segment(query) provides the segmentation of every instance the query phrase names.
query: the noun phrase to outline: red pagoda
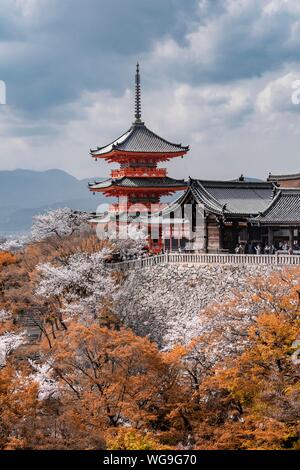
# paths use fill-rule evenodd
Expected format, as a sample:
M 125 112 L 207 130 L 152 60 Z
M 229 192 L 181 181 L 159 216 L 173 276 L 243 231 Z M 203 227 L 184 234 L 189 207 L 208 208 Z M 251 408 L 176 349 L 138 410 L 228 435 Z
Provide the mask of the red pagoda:
M 110 163 L 116 163 L 120 165 L 119 169 L 111 171 L 111 178 L 88 185 L 91 192 L 103 192 L 106 196 L 117 198 L 118 202 L 110 205 L 110 211 L 119 214 L 124 213 L 147 213 L 161 210 L 166 206 L 160 203 L 160 197 L 170 195 L 177 191 L 185 190 L 187 185 L 184 180 L 179 180 L 168 177 L 166 168 L 158 168 L 158 163 L 168 161 L 172 158 L 185 156 L 190 147 L 169 142 L 148 129 L 141 118 L 141 97 L 139 64 L 137 64 L 135 80 L 135 120 L 129 130 L 108 145 L 89 151 L 94 160 L 103 159 Z

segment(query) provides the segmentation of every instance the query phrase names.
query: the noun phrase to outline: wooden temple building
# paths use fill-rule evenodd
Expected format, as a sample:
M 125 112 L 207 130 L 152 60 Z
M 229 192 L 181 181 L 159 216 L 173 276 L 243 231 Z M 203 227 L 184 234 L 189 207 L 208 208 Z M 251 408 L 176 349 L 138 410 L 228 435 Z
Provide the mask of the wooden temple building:
M 207 252 L 234 252 L 237 246 L 241 244 L 246 253 L 255 253 L 254 248 L 259 244 L 262 250 L 267 246 L 279 249 L 283 243 L 294 249 L 299 249 L 300 241 L 300 188 L 287 188 L 279 186 L 278 182 L 264 181 L 247 181 L 242 176 L 239 180 L 227 181 L 213 181 L 190 179 L 187 189 L 183 195 L 168 208 L 177 216 L 181 212 L 183 218 L 190 220 L 190 234 L 178 240 L 167 241 L 170 245 L 170 249 L 188 249 L 192 251 Z
M 149 130 L 141 119 L 141 98 L 139 65 L 137 64 L 135 83 L 135 119 L 129 130 L 109 144 L 90 151 L 94 160 L 103 159 L 109 163 L 119 163 L 119 169 L 112 170 L 110 178 L 89 184 L 89 189 L 94 193 L 100 192 L 115 199 L 107 212 L 92 217 L 91 222 L 106 227 L 113 223 L 118 229 L 123 225 L 134 223 L 144 227 L 148 235 L 148 246 L 152 252 L 183 250 L 202 252 L 234 252 L 239 245 L 244 252 L 252 254 L 258 245 L 262 251 L 266 246 L 280 249 L 283 244 L 294 250 L 299 249 L 300 243 L 300 175 L 270 175 L 266 181 L 248 180 L 242 176 L 236 180 L 228 181 L 203 180 L 190 178 L 188 182 L 168 177 L 166 168 L 157 167 L 162 162 L 166 162 L 175 157 L 183 157 L 188 151 L 190 147 L 172 143 Z M 161 204 L 160 196 L 169 196 L 178 191 L 182 193 L 172 204 Z

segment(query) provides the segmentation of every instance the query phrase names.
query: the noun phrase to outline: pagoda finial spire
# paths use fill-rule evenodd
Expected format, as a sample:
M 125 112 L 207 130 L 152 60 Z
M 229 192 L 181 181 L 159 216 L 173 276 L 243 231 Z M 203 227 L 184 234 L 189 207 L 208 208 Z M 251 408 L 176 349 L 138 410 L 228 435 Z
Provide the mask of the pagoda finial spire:
M 139 64 L 138 62 L 136 66 L 135 85 L 135 123 L 141 123 L 141 90 L 140 85 L 141 81 L 140 79 Z

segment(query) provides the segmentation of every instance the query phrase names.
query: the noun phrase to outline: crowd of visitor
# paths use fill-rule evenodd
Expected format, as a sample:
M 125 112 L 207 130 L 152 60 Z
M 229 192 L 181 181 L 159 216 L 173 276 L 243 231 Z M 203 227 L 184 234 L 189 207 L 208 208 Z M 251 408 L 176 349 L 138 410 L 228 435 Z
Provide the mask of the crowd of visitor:
M 300 247 L 298 242 L 294 242 L 293 245 L 290 244 L 286 241 L 280 241 L 276 243 L 269 245 L 268 243 L 264 244 L 260 242 L 241 242 L 237 244 L 234 250 L 234 254 L 251 254 L 262 255 L 287 254 L 300 254 Z M 107 263 L 114 262 L 127 261 L 146 258 L 153 256 L 153 252 L 145 247 L 143 250 L 137 253 L 115 253 L 109 257 L 106 261 Z M 170 251 L 162 248 L 160 251 L 154 254 L 168 254 Z M 179 247 L 177 250 L 171 250 L 180 253 L 185 253 L 186 250 Z
M 293 254 L 300 251 L 300 247 L 297 241 L 292 245 L 285 241 L 280 241 L 276 244 L 269 245 L 268 243 L 264 244 L 260 243 L 241 243 L 237 244 L 234 250 L 236 254 L 255 254 L 259 255 L 264 254 L 271 254 L 271 255 L 276 253 Z

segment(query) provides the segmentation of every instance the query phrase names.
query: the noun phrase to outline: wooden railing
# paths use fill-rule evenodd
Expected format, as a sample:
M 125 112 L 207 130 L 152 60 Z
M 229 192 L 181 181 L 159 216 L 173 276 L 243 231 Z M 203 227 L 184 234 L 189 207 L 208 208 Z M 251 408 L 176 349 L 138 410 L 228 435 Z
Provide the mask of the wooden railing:
M 166 177 L 168 171 L 164 168 L 147 168 L 141 167 L 143 168 L 137 167 L 139 168 L 127 168 L 112 170 L 111 173 L 112 178 L 131 177 Z
M 163 264 L 179 264 L 183 265 L 188 264 L 196 265 L 207 264 L 230 265 L 259 265 L 300 266 L 300 255 L 294 255 L 279 254 L 271 255 L 239 254 L 207 254 L 203 253 L 199 254 L 193 253 L 189 254 L 185 253 L 169 253 L 143 258 L 130 260 L 114 263 L 107 263 L 108 268 L 125 270 L 130 269 L 136 269 Z

